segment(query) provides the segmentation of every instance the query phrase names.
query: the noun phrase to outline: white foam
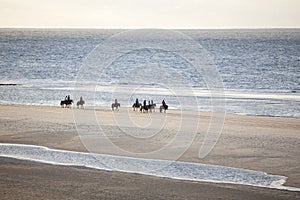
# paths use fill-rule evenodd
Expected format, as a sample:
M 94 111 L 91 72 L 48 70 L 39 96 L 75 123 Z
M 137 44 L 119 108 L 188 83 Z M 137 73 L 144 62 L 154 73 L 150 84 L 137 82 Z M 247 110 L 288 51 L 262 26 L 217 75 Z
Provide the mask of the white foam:
M 98 154 L 51 149 L 41 146 L 16 144 L 2 143 L 0 145 L 0 156 L 33 161 L 57 165 L 80 166 L 97 169 L 112 171 L 135 173 L 146 175 L 176 179 L 196 181 L 201 181 L 219 183 L 224 183 L 248 185 L 261 187 L 272 188 L 294 191 L 300 191 L 300 188 L 296 188 L 283 186 L 287 177 L 278 175 L 272 175 L 262 172 L 244 169 L 221 166 L 196 163 L 162 160 L 136 158 L 117 156 Z

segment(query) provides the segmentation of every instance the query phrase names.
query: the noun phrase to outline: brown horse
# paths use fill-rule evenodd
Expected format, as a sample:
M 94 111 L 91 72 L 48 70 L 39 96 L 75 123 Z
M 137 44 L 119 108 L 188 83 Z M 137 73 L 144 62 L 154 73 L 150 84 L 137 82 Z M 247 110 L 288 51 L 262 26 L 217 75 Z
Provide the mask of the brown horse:
M 79 100 L 81 101 L 77 101 L 77 107 L 78 109 L 80 105 L 81 108 L 83 108 L 83 104 L 85 104 L 85 101 L 83 100 Z

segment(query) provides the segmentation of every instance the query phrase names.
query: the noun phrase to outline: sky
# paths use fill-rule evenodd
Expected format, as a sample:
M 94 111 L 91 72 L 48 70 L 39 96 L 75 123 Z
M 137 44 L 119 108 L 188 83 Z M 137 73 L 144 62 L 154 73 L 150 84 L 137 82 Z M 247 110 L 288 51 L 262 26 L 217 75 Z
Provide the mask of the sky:
M 0 0 L 0 27 L 45 28 L 183 28 L 187 29 L 224 28 L 300 28 L 300 0 Z

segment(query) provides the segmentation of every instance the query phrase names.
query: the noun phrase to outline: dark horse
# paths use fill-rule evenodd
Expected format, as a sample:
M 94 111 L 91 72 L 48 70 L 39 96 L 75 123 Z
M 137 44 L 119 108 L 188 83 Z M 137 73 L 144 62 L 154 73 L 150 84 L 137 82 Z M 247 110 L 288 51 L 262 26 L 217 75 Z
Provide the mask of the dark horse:
M 120 105 L 120 103 L 116 102 L 114 103 L 112 103 L 111 107 L 113 112 L 114 110 L 115 107 L 118 112 Z
M 114 110 L 115 107 L 118 112 L 120 105 L 120 102 L 119 104 L 116 98 L 114 103 L 112 103 L 111 107 L 113 112 Z
M 60 103 L 61 107 L 64 108 L 70 108 L 73 102 L 73 100 L 71 99 L 67 100 L 62 100 Z
M 134 112 L 137 108 L 138 109 L 143 105 L 140 103 L 136 104 L 135 102 L 132 106 Z

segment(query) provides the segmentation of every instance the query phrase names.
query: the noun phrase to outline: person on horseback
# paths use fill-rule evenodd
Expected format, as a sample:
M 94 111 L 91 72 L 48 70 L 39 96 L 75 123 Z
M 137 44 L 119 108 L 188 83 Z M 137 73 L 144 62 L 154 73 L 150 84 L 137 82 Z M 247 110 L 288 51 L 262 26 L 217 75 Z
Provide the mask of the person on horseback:
M 83 108 L 83 104 L 85 104 L 85 101 L 84 101 L 82 96 L 81 96 L 79 101 L 77 101 L 77 107 L 78 109 L 80 105 L 81 107 L 82 108 Z
M 60 107 L 71 107 L 71 106 L 73 102 L 73 101 L 74 100 L 70 99 L 70 95 L 67 95 L 65 98 L 65 100 L 61 101 L 60 105 L 62 106 Z
M 114 108 L 116 108 L 116 110 L 119 110 L 120 104 L 120 102 L 119 104 L 117 99 L 116 98 L 114 103 L 112 103 L 111 107 L 114 112 Z
M 147 102 L 145 99 L 143 102 L 143 104 L 144 105 L 140 106 L 140 112 L 142 112 L 144 108 L 144 111 L 149 110 L 147 108 L 147 104 L 146 106 Z
M 167 109 L 168 109 L 168 105 L 166 103 L 164 99 L 162 102 L 162 105 L 160 107 L 160 111 L 161 113 L 164 109 L 165 114 Z
M 137 97 L 136 100 L 135 105 L 138 106 L 139 105 L 139 101 Z
M 167 106 L 165 102 L 165 99 L 164 101 L 163 99 L 162 104 L 164 108 L 165 109 L 166 109 L 166 105 Z

